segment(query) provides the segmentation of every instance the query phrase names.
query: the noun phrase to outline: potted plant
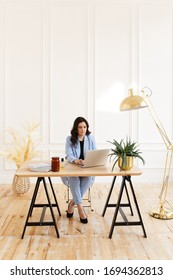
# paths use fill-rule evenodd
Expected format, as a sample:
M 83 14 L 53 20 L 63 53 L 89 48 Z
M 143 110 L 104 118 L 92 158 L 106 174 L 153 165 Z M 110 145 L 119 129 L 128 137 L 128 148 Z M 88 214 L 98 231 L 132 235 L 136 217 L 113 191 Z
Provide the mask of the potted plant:
M 145 162 L 143 158 L 139 149 L 138 150 L 138 146 L 137 142 L 133 141 L 130 140 L 130 138 L 126 138 L 126 140 L 121 139 L 120 142 L 119 142 L 114 139 L 113 138 L 113 142 L 107 141 L 110 143 L 115 147 L 111 149 L 111 153 L 109 154 L 110 158 L 114 157 L 114 162 L 112 168 L 112 172 L 114 168 L 117 162 L 118 162 L 118 166 L 119 166 L 121 170 L 130 170 L 133 166 L 133 158 L 137 158 L 140 159 L 145 165 Z

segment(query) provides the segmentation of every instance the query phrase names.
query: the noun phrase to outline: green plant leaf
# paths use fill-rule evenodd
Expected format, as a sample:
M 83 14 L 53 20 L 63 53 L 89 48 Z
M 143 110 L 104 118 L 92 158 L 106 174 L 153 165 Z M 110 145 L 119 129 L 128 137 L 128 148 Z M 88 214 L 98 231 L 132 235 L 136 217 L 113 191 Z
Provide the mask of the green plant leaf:
M 122 138 L 119 142 L 117 140 L 113 139 L 113 141 L 106 141 L 113 145 L 113 148 L 111 148 L 111 151 L 109 155 L 110 159 L 114 158 L 114 163 L 112 167 L 112 171 L 113 170 L 119 158 L 122 158 L 122 165 L 125 165 L 126 163 L 126 157 L 129 156 L 140 159 L 144 165 L 145 163 L 145 161 L 141 155 L 141 152 L 138 147 L 139 146 L 136 141 L 132 141 L 131 139 L 127 137 L 124 141 Z

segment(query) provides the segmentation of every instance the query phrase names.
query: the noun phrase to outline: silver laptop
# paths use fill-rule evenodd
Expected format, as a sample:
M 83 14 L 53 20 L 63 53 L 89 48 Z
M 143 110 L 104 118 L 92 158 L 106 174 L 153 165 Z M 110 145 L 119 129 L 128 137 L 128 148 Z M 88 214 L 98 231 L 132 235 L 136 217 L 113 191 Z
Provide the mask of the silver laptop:
M 110 149 L 100 149 L 96 150 L 90 150 L 86 151 L 86 155 L 85 157 L 84 164 L 82 165 L 79 166 L 83 168 L 90 167 L 102 166 L 106 165 L 109 152 L 110 152 Z

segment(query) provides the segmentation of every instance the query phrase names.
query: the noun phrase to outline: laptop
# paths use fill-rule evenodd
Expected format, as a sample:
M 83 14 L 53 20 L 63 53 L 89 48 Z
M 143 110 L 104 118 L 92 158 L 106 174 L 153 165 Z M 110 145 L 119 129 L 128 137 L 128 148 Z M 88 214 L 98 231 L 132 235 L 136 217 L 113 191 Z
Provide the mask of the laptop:
M 98 149 L 96 150 L 88 150 L 87 149 L 85 158 L 84 163 L 83 165 L 78 165 L 83 168 L 91 167 L 102 166 L 106 165 L 107 161 L 107 158 L 110 151 L 110 149 Z

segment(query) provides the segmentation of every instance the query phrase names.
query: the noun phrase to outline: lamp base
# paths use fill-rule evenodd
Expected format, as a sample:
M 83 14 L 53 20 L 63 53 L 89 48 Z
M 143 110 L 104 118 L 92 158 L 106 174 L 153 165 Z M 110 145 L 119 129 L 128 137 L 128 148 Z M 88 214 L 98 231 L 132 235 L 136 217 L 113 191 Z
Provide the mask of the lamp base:
M 153 210 L 149 213 L 150 215 L 151 216 L 155 218 L 164 220 L 173 219 L 173 210 L 171 209 L 167 209 L 163 207 L 163 204 L 159 209 L 155 210 Z

